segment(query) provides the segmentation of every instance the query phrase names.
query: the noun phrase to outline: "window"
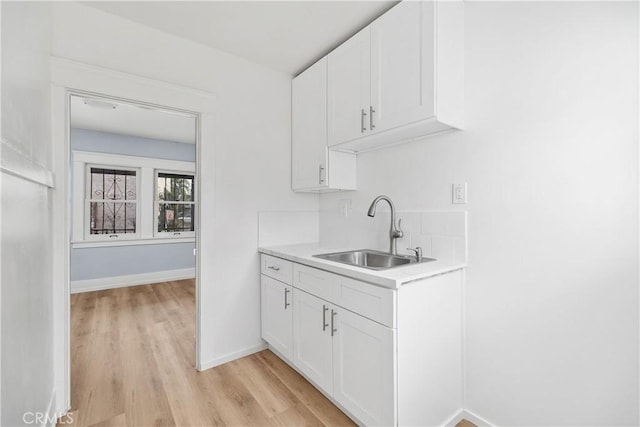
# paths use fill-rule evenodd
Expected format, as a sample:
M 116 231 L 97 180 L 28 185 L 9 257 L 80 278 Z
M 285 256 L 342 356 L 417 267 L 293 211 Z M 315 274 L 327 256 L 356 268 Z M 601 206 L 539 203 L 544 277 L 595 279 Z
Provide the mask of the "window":
M 88 235 L 92 236 L 99 235 L 109 235 L 109 237 L 116 237 L 120 234 L 136 234 L 137 230 L 137 170 L 109 168 L 89 166 L 89 176 L 87 188 L 89 193 L 87 198 L 88 216 L 87 214 Z
M 167 233 L 177 236 L 183 236 L 187 233 L 194 233 L 194 227 L 195 200 L 194 195 L 194 175 L 190 174 L 157 171 L 156 176 L 156 233 Z
M 74 248 L 109 246 L 136 245 L 163 243 L 193 242 L 195 238 L 196 190 L 195 162 L 81 151 L 73 151 L 72 185 L 73 189 L 72 208 L 72 244 Z

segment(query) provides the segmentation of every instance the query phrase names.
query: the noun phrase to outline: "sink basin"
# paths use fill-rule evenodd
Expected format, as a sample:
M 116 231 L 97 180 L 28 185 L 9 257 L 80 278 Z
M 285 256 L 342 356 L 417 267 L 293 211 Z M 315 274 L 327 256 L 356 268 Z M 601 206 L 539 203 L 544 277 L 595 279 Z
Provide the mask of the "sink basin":
M 313 255 L 315 257 L 327 260 L 355 266 L 376 270 L 384 270 L 388 269 L 416 263 L 418 262 L 415 257 L 399 255 L 393 255 L 389 253 L 373 250 L 365 249 L 363 250 L 358 250 L 334 253 Z M 423 257 L 420 262 L 426 262 L 433 261 L 435 259 Z

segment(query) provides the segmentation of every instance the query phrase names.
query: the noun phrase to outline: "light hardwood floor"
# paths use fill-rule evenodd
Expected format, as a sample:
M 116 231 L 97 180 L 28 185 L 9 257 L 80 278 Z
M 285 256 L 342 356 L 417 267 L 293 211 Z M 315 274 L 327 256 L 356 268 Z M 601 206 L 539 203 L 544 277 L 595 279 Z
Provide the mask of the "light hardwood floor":
M 69 417 L 61 419 L 67 426 L 71 420 L 77 426 L 169 426 L 340 425 L 355 424 L 302 377 L 268 350 L 198 373 L 194 367 L 195 296 L 193 279 L 149 285 L 77 294 L 71 296 L 72 372 L 72 411 Z

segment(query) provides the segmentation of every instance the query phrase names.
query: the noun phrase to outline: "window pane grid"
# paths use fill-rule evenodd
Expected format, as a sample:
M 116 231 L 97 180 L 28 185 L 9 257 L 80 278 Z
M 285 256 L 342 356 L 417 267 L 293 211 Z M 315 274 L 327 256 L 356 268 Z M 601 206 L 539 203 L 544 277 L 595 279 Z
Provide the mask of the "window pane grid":
M 178 233 L 194 231 L 194 207 L 195 203 L 194 194 L 194 176 L 190 174 L 185 174 L 162 172 L 157 172 L 157 198 L 156 203 L 157 225 L 157 231 L 161 233 L 170 232 Z
M 158 232 L 190 232 L 194 231 L 194 203 L 181 203 L 183 204 L 158 202 L 157 204 Z
M 136 233 L 137 224 L 136 185 L 136 171 L 108 168 L 90 167 L 90 176 L 89 215 L 90 219 L 89 230 L 91 235 L 108 234 L 123 234 Z
M 178 174 L 159 172 L 157 180 L 157 192 L 158 200 L 177 202 L 183 201 L 188 202 L 194 202 L 194 179 L 193 175 Z

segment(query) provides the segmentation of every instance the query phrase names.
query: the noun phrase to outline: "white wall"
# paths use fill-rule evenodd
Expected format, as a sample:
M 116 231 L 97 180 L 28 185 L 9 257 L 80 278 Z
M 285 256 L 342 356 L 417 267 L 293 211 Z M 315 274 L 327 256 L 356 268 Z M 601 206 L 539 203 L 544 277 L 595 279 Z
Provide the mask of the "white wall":
M 50 147 L 51 143 L 49 67 L 51 16 L 49 4 L 3 2 L 0 6 L 2 10 L 2 102 L 1 247 L 2 279 L 1 336 L 1 425 L 23 425 L 23 412 L 47 412 L 53 393 L 53 319 L 51 266 L 50 197 Z
M 219 109 L 217 113 L 217 140 L 214 146 L 201 147 L 202 168 L 199 172 L 203 181 L 203 206 L 215 207 L 202 215 L 208 225 L 201 242 L 202 271 L 203 339 L 204 365 L 216 363 L 232 355 L 260 346 L 259 265 L 257 253 L 257 220 L 259 210 L 317 210 L 318 195 L 293 194 L 290 189 L 290 76 L 254 64 L 234 56 L 142 26 L 79 4 L 57 2 L 54 6 L 53 55 L 216 93 Z
M 639 425 L 638 364 L 639 319 L 638 314 L 638 4 L 634 2 L 596 3 L 592 2 L 498 3 L 466 2 L 466 131 L 358 156 L 358 192 L 321 195 L 321 210 L 336 211 L 338 199 L 353 198 L 353 213 L 364 212 L 376 194 L 389 194 L 399 210 L 468 209 L 469 253 L 466 299 L 467 409 L 498 425 Z M 468 182 L 468 205 L 451 205 L 451 183 Z M 321 223 L 321 236 L 327 232 L 325 223 Z

